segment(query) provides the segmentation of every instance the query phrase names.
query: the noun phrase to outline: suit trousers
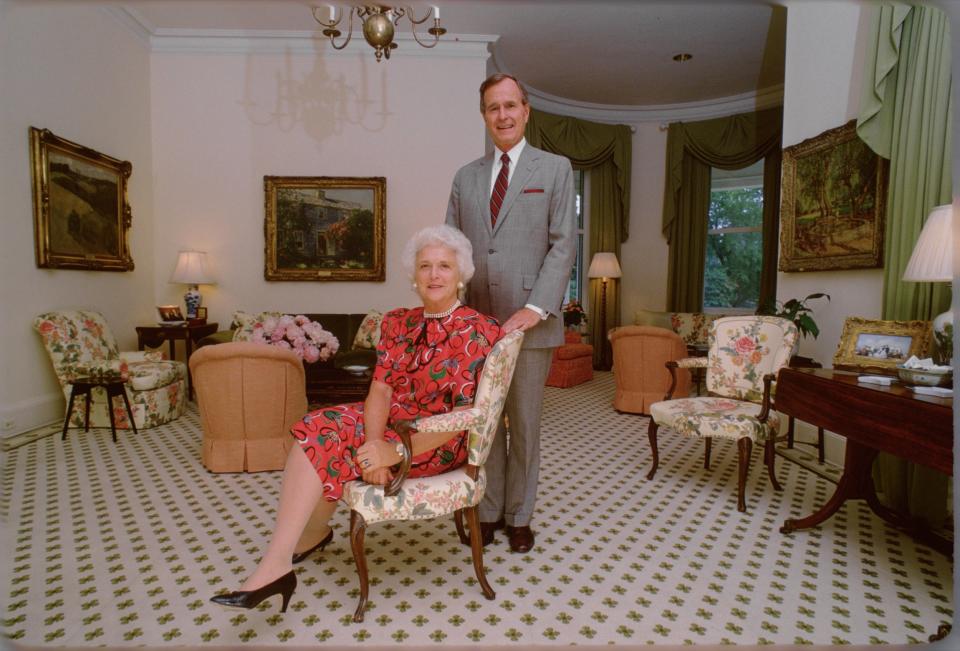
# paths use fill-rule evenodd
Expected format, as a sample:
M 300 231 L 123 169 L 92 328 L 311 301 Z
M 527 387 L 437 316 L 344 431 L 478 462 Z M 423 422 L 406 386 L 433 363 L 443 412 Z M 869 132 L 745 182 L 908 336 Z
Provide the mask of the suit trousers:
M 529 526 L 533 514 L 538 483 L 540 452 L 540 426 L 545 383 L 552 359 L 553 348 L 536 348 L 520 350 L 514 375 L 504 408 L 509 424 L 509 436 L 502 417 L 485 468 L 487 476 L 487 489 L 479 507 L 480 519 L 485 522 L 493 522 L 503 516 L 508 526 Z

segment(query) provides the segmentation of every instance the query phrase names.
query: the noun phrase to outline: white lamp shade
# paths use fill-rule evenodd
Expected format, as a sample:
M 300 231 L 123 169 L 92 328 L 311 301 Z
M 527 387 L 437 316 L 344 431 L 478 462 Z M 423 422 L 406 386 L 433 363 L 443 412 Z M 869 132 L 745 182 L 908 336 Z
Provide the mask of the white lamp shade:
M 903 275 L 903 280 L 908 281 L 943 282 L 952 280 L 952 250 L 953 246 L 952 223 L 952 205 L 946 204 L 934 208 L 926 220 Z
M 616 256 L 614 252 L 598 252 L 593 255 L 588 272 L 588 278 L 620 278 L 622 275 L 622 271 Z
M 206 253 L 201 251 L 180 251 L 176 266 L 170 278 L 170 283 L 180 283 L 192 285 L 207 284 L 216 284 L 208 270 L 207 264 Z

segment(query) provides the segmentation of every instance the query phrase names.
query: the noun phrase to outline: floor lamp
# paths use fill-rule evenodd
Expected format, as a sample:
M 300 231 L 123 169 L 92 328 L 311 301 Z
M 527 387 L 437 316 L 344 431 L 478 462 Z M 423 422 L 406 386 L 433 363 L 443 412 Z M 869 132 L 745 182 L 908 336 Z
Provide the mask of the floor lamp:
M 601 296 L 599 328 L 598 332 L 601 349 L 601 370 L 609 370 L 612 366 L 608 361 L 608 343 L 606 323 L 606 293 L 608 279 L 622 277 L 621 268 L 614 252 L 598 252 L 593 255 L 588 272 L 588 278 L 601 278 Z

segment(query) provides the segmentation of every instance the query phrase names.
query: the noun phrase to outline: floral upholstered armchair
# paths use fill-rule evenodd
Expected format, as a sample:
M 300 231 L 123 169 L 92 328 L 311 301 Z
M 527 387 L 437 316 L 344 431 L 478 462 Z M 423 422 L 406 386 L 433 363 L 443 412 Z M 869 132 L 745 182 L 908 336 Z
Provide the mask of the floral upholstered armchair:
M 710 327 L 708 356 L 667 362 L 666 366 L 675 377 L 677 368 L 706 367 L 706 396 L 671 400 L 673 385 L 664 400 L 651 405 L 648 435 L 652 451 L 652 467 L 646 478 L 652 479 L 658 466 L 657 432 L 662 427 L 690 437 L 703 438 L 706 444 L 704 467 L 709 469 L 712 439 L 718 438 L 736 441 L 738 446 L 738 511 L 745 511 L 745 486 L 753 443 L 763 443 L 766 463 L 770 480 L 776 490 L 780 489 L 774 473 L 774 445 L 779 427 L 779 416 L 772 408 L 772 387 L 778 371 L 787 365 L 797 346 L 799 334 L 795 325 L 790 320 L 768 316 L 738 316 L 716 319 Z
M 356 623 L 363 620 L 368 594 L 368 579 L 364 549 L 364 535 L 367 524 L 383 521 L 432 519 L 453 513 L 460 540 L 471 545 L 474 569 L 484 595 L 489 600 L 496 596 L 484 574 L 477 507 L 484 495 L 486 484 L 484 465 L 492 445 L 523 339 L 523 332 L 518 330 L 510 333 L 497 342 L 486 359 L 478 382 L 473 407 L 418 420 L 412 428 L 396 428 L 407 449 L 406 459 L 392 482 L 386 486 L 368 484 L 358 479 L 344 484 L 343 499 L 351 509 L 351 544 L 360 582 L 360 600 L 353 619 Z M 411 432 L 443 432 L 468 430 L 468 460 L 466 465 L 437 476 L 405 479 L 410 467 Z M 463 513 L 467 516 L 470 534 L 468 538 L 463 526 Z
M 143 352 L 120 352 L 116 342 L 102 315 L 92 311 L 76 310 L 43 313 L 34 319 L 33 326 L 41 336 L 65 396 L 69 400 L 74 378 L 90 376 L 115 376 L 124 378 L 130 398 L 135 426 L 138 430 L 153 427 L 176 419 L 183 413 L 186 397 L 186 365 L 180 362 L 163 360 L 161 353 Z M 110 423 L 106 395 L 103 388 L 94 388 L 90 410 L 90 427 L 109 427 Z M 114 419 L 118 428 L 130 429 L 126 409 L 113 407 Z M 82 427 L 84 423 L 82 410 L 76 408 L 70 416 L 70 425 Z

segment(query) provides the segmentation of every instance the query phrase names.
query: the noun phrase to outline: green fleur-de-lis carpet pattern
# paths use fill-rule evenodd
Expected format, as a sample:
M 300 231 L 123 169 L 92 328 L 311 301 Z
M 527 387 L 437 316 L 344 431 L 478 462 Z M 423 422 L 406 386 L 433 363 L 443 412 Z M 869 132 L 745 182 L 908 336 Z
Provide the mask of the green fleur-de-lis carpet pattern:
M 347 535 L 348 512 L 337 513 L 335 543 L 297 568 L 299 585 L 287 614 L 279 614 L 279 596 L 251 611 L 227 610 L 207 602 L 212 594 L 237 587 L 256 562 L 272 526 L 281 473 L 211 474 L 200 465 L 200 421 L 194 409 L 173 423 L 111 441 L 109 430 L 71 431 L 66 443 L 51 435 L 4 453 L 2 467 L 3 548 L 6 556 L 2 609 L 4 635 L 22 644 L 48 646 L 257 646 L 490 645 L 785 644 L 868 644 L 925 642 L 941 623 L 952 621 L 952 564 L 941 555 L 886 526 L 859 501 L 850 503 L 818 529 L 785 536 L 777 531 L 785 518 L 807 515 L 832 494 L 832 483 L 794 464 L 778 459 L 779 494 L 771 488 L 756 450 L 747 492 L 748 513 L 736 512 L 736 447 L 715 443 L 711 471 L 702 469 L 703 444 L 661 432 L 661 469 L 650 482 L 646 418 L 612 411 L 612 375 L 602 372 L 590 383 L 571 389 L 547 389 L 535 547 L 531 554 L 511 554 L 501 533 L 485 554 L 488 577 L 498 597 L 485 601 L 475 579 L 468 549 L 459 543 L 451 520 L 373 525 L 367 533 L 367 551 L 371 582 L 370 606 L 363 624 L 350 622 L 359 590 Z

